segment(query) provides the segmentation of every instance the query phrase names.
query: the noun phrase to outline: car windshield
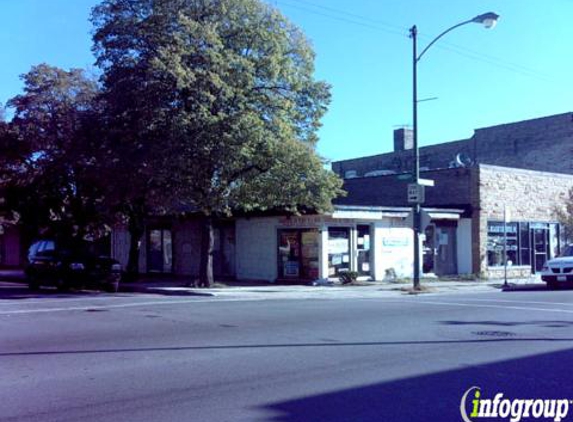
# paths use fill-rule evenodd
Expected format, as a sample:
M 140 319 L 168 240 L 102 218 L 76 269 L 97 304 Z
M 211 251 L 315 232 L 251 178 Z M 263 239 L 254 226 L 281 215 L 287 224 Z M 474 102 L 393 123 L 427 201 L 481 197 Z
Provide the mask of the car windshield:
M 565 249 L 561 254 L 560 256 L 563 257 L 572 257 L 573 255 L 573 245 L 570 245 L 565 248 Z

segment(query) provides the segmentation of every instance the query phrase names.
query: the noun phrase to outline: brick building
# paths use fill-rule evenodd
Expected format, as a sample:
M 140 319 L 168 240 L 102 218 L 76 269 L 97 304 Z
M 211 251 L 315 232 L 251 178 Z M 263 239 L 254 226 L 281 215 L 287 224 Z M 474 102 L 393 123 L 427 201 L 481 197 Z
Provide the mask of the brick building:
M 427 219 L 424 229 L 424 272 L 460 273 L 459 250 L 471 250 L 471 272 L 491 277 L 499 276 L 503 271 L 504 258 L 503 245 L 507 235 L 507 257 L 510 275 L 522 276 L 539 271 L 545 261 L 557 253 L 563 243 L 560 227 L 554 216 L 554 208 L 563 204 L 573 186 L 573 113 L 568 113 L 531 120 L 480 129 L 469 139 L 420 148 L 421 178 L 435 180 L 435 187 L 426 189 L 425 207 L 443 207 L 463 210 L 462 220 L 448 221 Z M 337 199 L 336 204 L 354 205 L 407 206 L 407 173 L 411 171 L 413 158 L 411 132 L 404 128 L 394 132 L 395 152 L 335 162 L 332 167 L 344 179 L 348 197 Z M 471 236 L 466 245 L 450 245 L 461 222 L 471 220 Z M 510 223 L 504 224 L 504 210 L 511 214 Z M 439 268 L 440 260 L 447 264 Z
M 438 169 L 483 164 L 558 173 L 573 174 L 573 112 L 529 120 L 478 129 L 476 129 L 472 138 L 423 147 L 419 149 L 421 169 Z M 332 163 L 332 170 L 342 177 L 357 177 L 369 175 L 380 175 L 410 172 L 413 164 L 412 147 L 412 132 L 408 129 L 399 129 L 394 132 L 394 151 L 389 153 L 340 161 Z

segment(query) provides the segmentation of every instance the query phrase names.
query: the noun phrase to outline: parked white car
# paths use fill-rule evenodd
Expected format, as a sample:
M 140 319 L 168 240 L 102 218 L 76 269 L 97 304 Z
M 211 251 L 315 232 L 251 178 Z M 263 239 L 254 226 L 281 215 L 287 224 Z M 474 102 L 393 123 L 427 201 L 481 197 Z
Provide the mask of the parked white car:
M 557 288 L 560 284 L 568 282 L 573 282 L 573 244 L 566 247 L 563 252 L 559 257 L 547 261 L 541 272 L 541 279 L 546 282 L 549 288 Z

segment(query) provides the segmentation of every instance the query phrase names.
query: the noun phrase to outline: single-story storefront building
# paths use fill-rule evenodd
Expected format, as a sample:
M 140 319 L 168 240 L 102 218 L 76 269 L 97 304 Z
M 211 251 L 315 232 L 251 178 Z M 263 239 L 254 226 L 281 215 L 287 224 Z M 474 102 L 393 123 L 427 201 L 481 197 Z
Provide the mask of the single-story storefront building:
M 355 271 L 363 279 L 382 280 L 391 277 L 411 277 L 413 266 L 413 239 L 411 209 L 407 207 L 336 206 L 331 214 L 291 216 L 252 216 L 220 221 L 215 225 L 214 272 L 216 277 L 244 280 L 281 281 L 310 281 L 318 279 L 336 279 L 344 271 Z M 145 273 L 165 273 L 193 277 L 198 274 L 200 258 L 201 232 L 199 220 L 190 218 L 182 220 L 162 219 L 148 225 L 140 250 L 140 272 Z M 471 250 L 464 245 L 471 244 L 471 226 L 469 220 L 463 218 L 463 210 L 433 208 L 424 211 L 424 225 L 431 228 L 433 251 L 431 263 L 427 258 L 423 264 L 430 267 L 437 275 L 471 271 Z M 129 235 L 126 230 L 119 228 L 112 233 L 112 254 L 126 266 L 128 257 Z
M 410 208 L 354 206 L 336 206 L 332 214 L 326 215 L 279 217 L 261 217 L 238 219 L 236 223 L 237 250 L 237 278 L 242 279 L 284 280 L 295 279 L 311 280 L 316 279 L 336 278 L 344 271 L 354 271 L 364 279 L 381 280 L 393 277 L 411 277 L 413 268 L 413 234 Z M 461 219 L 462 210 L 430 209 L 425 214 L 426 225 L 435 227 L 440 240 L 436 269 L 447 272 L 449 268 L 461 265 L 469 270 L 471 266 L 471 253 L 462 247 L 471 237 L 470 226 Z

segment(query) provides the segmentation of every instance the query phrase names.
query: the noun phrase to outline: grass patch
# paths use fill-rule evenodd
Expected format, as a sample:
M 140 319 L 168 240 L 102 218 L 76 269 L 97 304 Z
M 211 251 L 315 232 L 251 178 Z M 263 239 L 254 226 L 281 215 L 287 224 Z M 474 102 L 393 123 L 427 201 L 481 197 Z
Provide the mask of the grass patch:
M 431 293 L 436 291 L 436 289 L 434 288 L 421 285 L 419 289 L 417 290 L 412 287 L 403 287 L 397 290 L 399 290 L 410 295 L 415 295 L 427 293 Z
M 340 285 L 345 286 L 369 286 L 376 285 L 376 283 L 371 281 L 361 280 L 356 280 L 349 283 L 343 284 Z

